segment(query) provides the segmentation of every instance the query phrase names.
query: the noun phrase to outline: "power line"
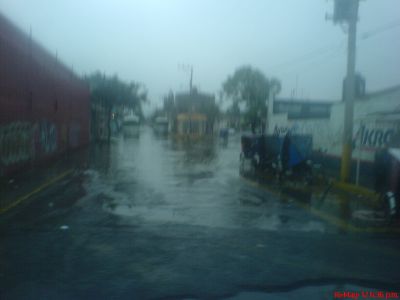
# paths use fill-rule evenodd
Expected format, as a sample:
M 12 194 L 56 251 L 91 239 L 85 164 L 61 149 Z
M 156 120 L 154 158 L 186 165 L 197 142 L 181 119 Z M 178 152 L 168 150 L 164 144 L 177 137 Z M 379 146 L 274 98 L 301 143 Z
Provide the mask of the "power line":
M 318 48 L 309 52 L 305 54 L 294 58 L 283 62 L 273 66 L 268 69 L 272 70 L 288 66 L 292 66 L 296 64 L 306 62 L 306 61 L 311 60 L 319 56 L 327 54 L 332 51 L 335 52 L 342 49 L 344 42 L 344 41 L 339 44 L 332 45 L 320 48 Z
M 285 74 L 290 72 L 295 73 L 303 74 L 304 72 L 311 73 L 309 72 L 314 72 L 317 68 L 326 65 L 326 63 L 331 62 L 332 60 L 337 58 L 341 53 L 340 51 L 337 51 L 330 53 L 326 56 L 320 57 L 316 60 L 312 62 L 310 62 L 306 64 L 301 67 L 290 70 L 286 70 L 282 72 L 279 72 L 280 75 Z M 343 51 L 343 48 L 339 49 Z
M 321 48 L 302 56 L 300 56 L 295 59 L 290 60 L 275 66 L 271 69 L 283 68 L 287 69 L 288 66 L 290 70 L 291 69 L 294 68 L 300 64 L 313 60 L 322 58 L 326 61 L 327 59 L 326 54 L 329 57 L 336 55 L 342 50 L 344 45 L 344 40 L 340 45 L 336 45 L 335 47 L 326 48 L 328 47 Z M 279 72 L 279 69 L 275 71 Z
M 298 69 L 296 67 L 296 72 L 300 72 L 313 70 L 317 67 L 321 66 L 321 64 L 327 63 L 333 58 L 338 56 L 339 50 L 343 50 L 343 42 L 342 47 L 338 48 L 332 49 L 332 53 L 326 56 L 322 56 L 320 55 L 329 54 L 329 50 L 324 53 L 323 51 L 317 55 L 313 57 L 309 57 L 305 60 L 298 60 L 297 63 L 304 62 L 311 59 L 318 57 L 316 56 L 321 56 L 318 60 L 310 63 Z M 400 20 L 398 21 L 391 22 L 384 25 L 370 30 L 363 33 L 361 38 L 357 41 L 361 42 L 369 38 L 379 34 L 386 31 L 393 29 L 400 26 Z M 282 73 L 286 73 L 289 71 L 287 70 Z M 310 53 L 318 52 L 316 50 Z M 321 50 L 326 48 L 322 48 Z
M 327 54 L 332 51 L 335 52 L 342 49 L 344 44 L 344 40 L 338 45 L 333 45 L 327 46 L 320 48 L 315 49 L 305 54 L 283 62 L 269 68 L 272 70 L 290 65 L 301 63 L 315 58 L 321 55 Z M 359 39 L 360 41 L 365 40 L 381 33 L 395 28 L 400 26 L 400 20 L 394 20 L 394 21 L 367 31 L 363 33 Z
M 400 20 L 396 20 L 378 27 L 374 29 L 364 32 L 361 36 L 361 40 L 364 40 L 379 34 L 386 31 L 391 30 L 395 28 L 400 26 Z

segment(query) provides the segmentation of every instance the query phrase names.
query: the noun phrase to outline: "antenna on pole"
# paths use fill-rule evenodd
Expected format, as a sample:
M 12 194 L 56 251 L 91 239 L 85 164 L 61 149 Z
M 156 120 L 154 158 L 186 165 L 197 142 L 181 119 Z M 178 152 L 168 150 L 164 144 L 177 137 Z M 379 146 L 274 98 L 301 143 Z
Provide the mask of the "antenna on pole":
M 193 65 L 179 64 L 178 63 L 178 68 L 185 72 L 186 72 L 190 71 L 189 88 L 189 93 L 191 94 L 193 90 Z
M 192 88 L 193 88 L 192 84 L 193 76 L 193 66 L 191 66 L 190 82 L 190 95 L 192 92 Z

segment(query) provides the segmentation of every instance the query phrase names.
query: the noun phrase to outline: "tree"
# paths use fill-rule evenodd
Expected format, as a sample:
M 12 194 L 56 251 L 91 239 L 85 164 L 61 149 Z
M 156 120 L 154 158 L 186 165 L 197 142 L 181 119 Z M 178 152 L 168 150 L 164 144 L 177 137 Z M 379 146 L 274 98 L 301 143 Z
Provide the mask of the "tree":
M 91 101 L 104 102 L 108 106 L 112 106 L 120 105 L 136 110 L 140 115 L 141 111 L 141 104 L 147 101 L 147 91 L 141 84 L 134 82 L 127 83 L 119 79 L 116 75 L 109 77 L 98 72 L 97 72 L 83 78 L 89 84 L 91 92 Z
M 268 79 L 262 72 L 249 66 L 244 66 L 237 69 L 233 75 L 228 77 L 227 79 L 223 84 L 223 90 L 225 95 L 233 100 L 233 105 L 232 109 L 237 110 L 239 102 L 245 103 L 246 109 L 244 116 L 246 122 L 252 124 L 253 130 L 257 126 L 259 126 L 266 117 L 267 113 L 267 101 L 270 89 L 273 87 L 277 93 L 280 91 L 281 87 L 280 81 L 275 78 Z
M 118 106 L 131 109 L 137 112 L 141 118 L 143 118 L 142 103 L 147 101 L 147 91 L 141 84 L 134 82 L 127 83 L 119 79 L 116 75 L 109 77 L 99 72 L 94 73 L 83 78 L 89 85 L 91 93 L 91 102 L 96 103 L 105 108 L 107 116 L 108 139 L 110 139 L 111 116 L 113 109 Z M 96 126 L 96 120 L 91 120 L 95 123 L 92 125 Z
M 227 110 L 225 114 L 228 119 L 228 126 L 237 129 L 241 128 L 240 127 L 240 118 L 241 116 L 239 104 L 238 102 L 233 102 L 232 104 Z

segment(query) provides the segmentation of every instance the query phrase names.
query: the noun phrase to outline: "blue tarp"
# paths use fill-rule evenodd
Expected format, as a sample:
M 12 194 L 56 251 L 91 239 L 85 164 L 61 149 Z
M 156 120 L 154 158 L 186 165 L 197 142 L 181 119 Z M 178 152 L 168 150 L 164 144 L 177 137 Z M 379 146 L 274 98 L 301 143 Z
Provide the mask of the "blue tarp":
M 255 154 L 258 154 L 261 160 L 265 160 L 274 159 L 282 154 L 282 149 L 284 137 L 275 136 L 253 135 L 244 135 L 242 138 L 243 151 L 246 157 L 250 157 Z M 312 135 L 294 135 L 290 136 L 289 159 L 288 163 L 290 167 L 292 167 L 307 159 L 311 156 L 312 150 Z

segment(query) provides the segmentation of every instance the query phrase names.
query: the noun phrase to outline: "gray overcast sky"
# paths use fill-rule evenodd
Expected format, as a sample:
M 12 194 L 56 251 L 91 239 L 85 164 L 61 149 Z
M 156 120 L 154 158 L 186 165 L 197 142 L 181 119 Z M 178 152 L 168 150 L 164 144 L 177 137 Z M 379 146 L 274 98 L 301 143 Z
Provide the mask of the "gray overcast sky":
M 325 20 L 325 14 L 333 12 L 333 1 L 317 0 L 105 0 L 0 0 L 0 11 L 26 32 L 32 27 L 33 37 L 51 52 L 57 52 L 60 59 L 70 66 L 79 74 L 100 70 L 110 74 L 117 74 L 124 79 L 142 82 L 147 86 L 152 103 L 161 103 L 161 96 L 171 89 L 175 91 L 187 89 L 189 75 L 178 68 L 178 63 L 192 64 L 194 68 L 194 82 L 201 90 L 214 93 L 220 90 L 222 82 L 239 66 L 249 64 L 262 70 L 266 75 L 279 78 L 282 82 L 282 96 L 289 96 L 298 83 L 297 95 L 316 99 L 338 99 L 341 95 L 341 86 L 346 64 L 346 35 L 341 28 Z M 360 3 L 358 30 L 357 69 L 367 78 L 367 90 L 374 90 L 400 84 L 400 0 L 367 0 Z M 364 32 L 382 28 L 380 32 L 367 39 L 361 39 Z

